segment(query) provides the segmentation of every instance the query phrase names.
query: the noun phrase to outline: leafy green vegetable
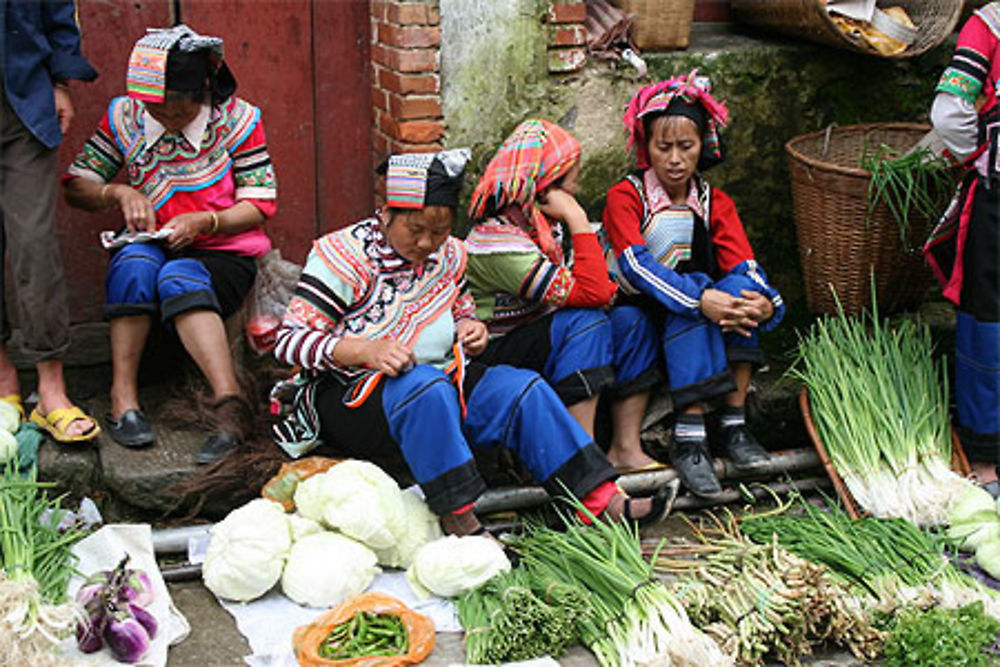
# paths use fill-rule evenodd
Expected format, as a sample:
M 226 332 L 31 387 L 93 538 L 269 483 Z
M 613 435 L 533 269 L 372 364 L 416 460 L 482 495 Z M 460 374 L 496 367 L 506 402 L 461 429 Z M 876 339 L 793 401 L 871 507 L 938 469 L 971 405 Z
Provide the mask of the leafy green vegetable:
M 909 610 L 898 615 L 891 624 L 891 635 L 885 646 L 885 667 L 982 667 L 1000 664 L 997 656 L 988 654 L 983 651 L 993 644 L 1000 630 L 1000 621 L 986 615 L 980 601 L 957 609 L 933 608 L 925 612 Z

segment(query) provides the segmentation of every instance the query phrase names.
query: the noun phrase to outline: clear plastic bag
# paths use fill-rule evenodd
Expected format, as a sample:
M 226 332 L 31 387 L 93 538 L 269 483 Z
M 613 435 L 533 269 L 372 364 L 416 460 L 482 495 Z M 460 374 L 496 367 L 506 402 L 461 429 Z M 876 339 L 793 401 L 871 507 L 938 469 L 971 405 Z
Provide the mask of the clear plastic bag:
M 248 318 L 245 329 L 249 346 L 256 354 L 263 355 L 273 350 L 276 342 L 276 334 L 302 271 L 302 266 L 283 259 L 279 250 L 273 249 L 257 260 L 258 271 L 255 282 L 248 297 Z

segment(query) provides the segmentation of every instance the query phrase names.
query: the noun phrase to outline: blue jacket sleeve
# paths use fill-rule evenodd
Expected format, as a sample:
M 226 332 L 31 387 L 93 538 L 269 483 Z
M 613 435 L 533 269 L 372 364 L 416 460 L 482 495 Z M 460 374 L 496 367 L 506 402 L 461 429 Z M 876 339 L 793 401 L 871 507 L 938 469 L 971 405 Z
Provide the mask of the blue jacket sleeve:
M 699 303 L 702 292 L 713 284 L 711 278 L 703 273 L 680 274 L 662 265 L 654 258 L 645 245 L 633 245 L 624 249 L 617 258 L 621 272 L 632 286 L 657 300 L 674 313 L 690 317 L 700 313 Z
M 744 289 L 755 291 L 760 293 L 767 297 L 772 303 L 774 311 L 770 319 L 760 324 L 758 331 L 765 333 L 777 327 L 783 318 L 785 311 L 785 305 L 779 292 L 770 284 L 764 271 L 756 261 L 751 259 L 742 262 L 733 267 L 727 275 L 716 283 L 714 287 L 736 296 Z
M 52 50 L 48 65 L 51 77 L 56 80 L 73 80 L 92 81 L 97 77 L 97 72 L 84 57 L 81 50 L 81 39 L 76 15 L 77 11 L 75 0 L 51 0 L 42 3 L 45 35 Z

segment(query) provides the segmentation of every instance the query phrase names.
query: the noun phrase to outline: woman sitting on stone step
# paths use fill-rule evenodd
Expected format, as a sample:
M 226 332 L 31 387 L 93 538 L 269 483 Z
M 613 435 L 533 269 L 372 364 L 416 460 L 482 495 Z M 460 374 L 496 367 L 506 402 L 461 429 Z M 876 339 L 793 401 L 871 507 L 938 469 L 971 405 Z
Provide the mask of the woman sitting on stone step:
M 471 510 L 486 486 L 474 459 L 474 451 L 511 451 L 550 494 L 574 493 L 594 515 L 649 522 L 667 513 L 675 490 L 667 488 L 652 498 L 629 499 L 614 482 L 618 473 L 538 373 L 506 366 L 488 367 L 465 358 L 482 352 L 488 341 L 486 326 L 478 320 L 465 280 L 466 252 L 461 241 L 451 236 L 467 150 L 454 150 L 433 154 L 391 156 L 386 165 L 386 207 L 369 218 L 316 240 L 278 334 L 275 354 L 281 361 L 304 369 L 297 377 L 276 387 L 274 397 L 290 407 L 290 417 L 273 429 L 277 443 L 294 458 L 312 451 L 384 462 L 402 461 L 425 494 L 429 507 L 440 516 L 443 530 L 454 535 L 481 532 L 481 525 Z
M 678 412 L 671 457 L 685 486 L 698 495 L 712 497 L 722 491 L 710 459 L 704 414 L 710 401 L 722 400 L 718 421 L 721 443 L 736 468 L 754 470 L 769 458 L 745 426 L 745 403 L 753 367 L 763 362 L 756 332 L 773 329 L 784 315 L 783 301 L 757 263 L 732 199 L 702 178 L 702 172 L 724 160 L 724 149 L 718 133 L 727 120 L 728 110 L 709 95 L 708 80 L 693 73 L 641 88 L 629 103 L 624 118 L 638 169 L 609 189 L 603 223 L 609 247 L 609 268 L 624 294 L 621 301 L 641 306 L 658 324 L 674 408 Z
M 223 321 L 240 307 L 256 276 L 256 259 L 272 247 L 261 225 L 276 212 L 276 183 L 259 110 L 233 94 L 237 84 L 222 58 L 222 39 L 199 35 L 183 24 L 169 29 L 153 30 L 137 42 L 130 58 L 126 84 L 128 95 L 112 100 L 96 131 L 73 162 L 65 178 L 66 199 L 71 205 L 92 211 L 114 208 L 121 212 L 127 232 L 162 232 L 153 241 L 124 245 L 112 255 L 106 281 L 105 317 L 110 320 L 113 376 L 107 426 L 112 437 L 123 446 L 141 446 L 154 442 L 154 431 L 138 400 L 138 365 L 155 315 L 174 331 L 211 386 L 216 427 L 196 456 L 199 463 L 215 462 L 237 447 L 252 416 L 236 378 Z M 124 169 L 126 183 L 110 182 Z

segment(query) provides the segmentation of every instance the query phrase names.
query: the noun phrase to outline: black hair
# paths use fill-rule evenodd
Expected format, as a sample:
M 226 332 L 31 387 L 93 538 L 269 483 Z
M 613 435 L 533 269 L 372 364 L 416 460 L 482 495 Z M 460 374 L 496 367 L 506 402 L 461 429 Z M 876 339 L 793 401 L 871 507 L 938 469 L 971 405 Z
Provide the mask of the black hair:
M 209 49 L 200 49 L 196 51 L 182 51 L 175 45 L 168 54 L 166 73 L 166 89 L 170 92 L 198 102 L 203 102 L 210 98 L 211 105 L 215 106 L 225 101 L 235 92 L 236 84 L 234 77 L 226 64 L 218 60 L 217 56 Z
M 644 132 L 644 140 L 648 142 L 652 135 L 652 128 L 656 120 L 669 115 L 685 117 L 695 123 L 698 128 L 702 145 L 697 165 L 697 171 L 703 172 L 723 162 L 726 156 L 726 143 L 723 135 L 719 132 L 719 147 L 720 155 L 715 155 L 708 146 L 704 136 L 707 125 L 707 114 L 701 105 L 684 104 L 683 113 L 678 113 L 682 108 L 672 102 L 667 109 L 651 112 L 642 117 Z M 701 123 L 697 117 L 697 112 L 690 112 L 691 108 L 702 111 Z

